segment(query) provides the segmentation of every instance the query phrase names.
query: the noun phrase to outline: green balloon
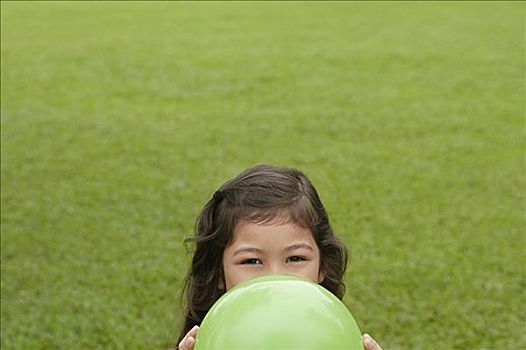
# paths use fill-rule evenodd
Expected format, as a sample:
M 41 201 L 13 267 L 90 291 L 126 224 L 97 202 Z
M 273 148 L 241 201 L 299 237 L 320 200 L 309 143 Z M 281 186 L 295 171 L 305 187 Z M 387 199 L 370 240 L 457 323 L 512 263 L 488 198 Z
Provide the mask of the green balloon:
M 336 296 L 321 286 L 311 281 L 294 276 L 284 275 L 267 275 L 241 283 L 223 295 L 212 307 L 204 318 L 197 335 L 194 350 L 303 349 L 321 350 L 326 349 L 350 349 L 363 350 L 361 333 L 349 310 Z

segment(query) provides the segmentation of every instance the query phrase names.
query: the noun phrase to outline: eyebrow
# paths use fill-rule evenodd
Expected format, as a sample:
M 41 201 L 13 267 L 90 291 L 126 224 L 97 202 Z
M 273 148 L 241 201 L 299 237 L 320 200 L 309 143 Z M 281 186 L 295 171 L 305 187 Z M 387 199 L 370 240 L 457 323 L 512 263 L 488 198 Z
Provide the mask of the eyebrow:
M 298 243 L 287 247 L 283 250 L 286 252 L 292 251 L 298 249 L 306 249 L 311 251 L 315 251 L 314 250 L 310 245 L 303 243 Z M 243 247 L 238 249 L 234 252 L 232 256 L 235 256 L 245 252 L 263 253 L 263 250 L 255 247 Z
M 261 249 L 253 247 L 242 247 L 234 252 L 232 256 L 235 256 L 245 252 L 251 252 L 260 253 L 264 252 Z
M 305 243 L 296 243 L 298 244 L 294 244 L 286 248 L 285 247 L 285 251 L 290 251 L 303 248 L 304 249 L 311 250 L 309 251 L 314 251 L 314 249 L 309 245 Z

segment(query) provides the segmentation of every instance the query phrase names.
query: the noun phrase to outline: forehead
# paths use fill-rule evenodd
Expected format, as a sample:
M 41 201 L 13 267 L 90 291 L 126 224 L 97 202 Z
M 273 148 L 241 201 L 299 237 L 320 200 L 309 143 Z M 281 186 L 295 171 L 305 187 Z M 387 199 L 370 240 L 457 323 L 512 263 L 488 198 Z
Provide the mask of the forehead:
M 248 244 L 274 246 L 278 246 L 287 245 L 293 243 L 309 243 L 315 246 L 315 241 L 311 230 L 297 225 L 292 222 L 278 221 L 267 223 L 255 223 L 244 221 L 240 221 L 235 228 L 233 234 L 232 246 L 237 246 L 243 244 Z

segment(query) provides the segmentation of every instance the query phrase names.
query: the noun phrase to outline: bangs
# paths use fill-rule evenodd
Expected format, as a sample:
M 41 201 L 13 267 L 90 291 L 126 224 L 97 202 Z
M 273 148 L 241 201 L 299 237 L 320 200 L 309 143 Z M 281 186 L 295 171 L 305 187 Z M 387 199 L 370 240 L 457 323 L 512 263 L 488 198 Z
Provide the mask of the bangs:
M 259 224 L 288 223 L 292 223 L 301 227 L 309 229 L 314 233 L 313 229 L 319 222 L 319 215 L 308 198 L 304 194 L 297 201 L 281 207 L 255 207 L 243 208 L 236 216 L 236 223 L 243 221 Z

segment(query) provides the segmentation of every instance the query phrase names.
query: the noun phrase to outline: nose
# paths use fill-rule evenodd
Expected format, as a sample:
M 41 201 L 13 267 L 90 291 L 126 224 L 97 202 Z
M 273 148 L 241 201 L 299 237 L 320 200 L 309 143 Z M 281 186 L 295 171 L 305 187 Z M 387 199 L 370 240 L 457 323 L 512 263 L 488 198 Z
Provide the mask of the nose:
M 276 262 L 274 262 L 270 265 L 268 273 L 271 274 L 286 274 L 286 269 L 284 265 L 283 267 L 283 264 Z

